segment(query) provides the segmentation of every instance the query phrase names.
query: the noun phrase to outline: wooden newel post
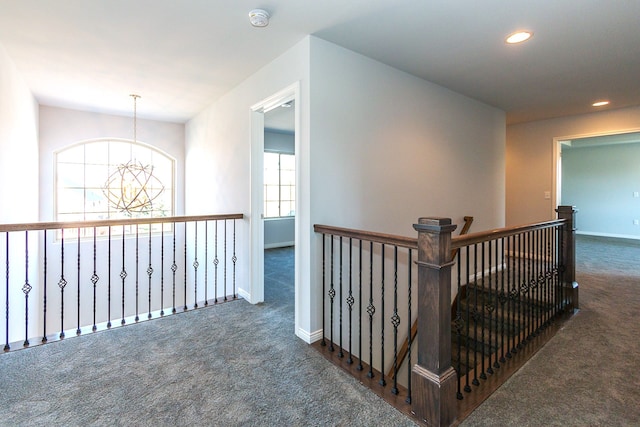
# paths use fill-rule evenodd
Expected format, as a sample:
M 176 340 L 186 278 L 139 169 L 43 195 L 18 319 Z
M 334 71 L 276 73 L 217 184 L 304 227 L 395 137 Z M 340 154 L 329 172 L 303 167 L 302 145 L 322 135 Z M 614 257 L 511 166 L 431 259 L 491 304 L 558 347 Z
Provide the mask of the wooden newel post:
M 418 363 L 412 367 L 412 382 L 413 388 L 412 409 L 416 416 L 428 424 L 436 426 L 448 426 L 456 420 L 456 397 L 457 375 L 451 365 L 451 270 L 453 263 L 450 257 L 451 251 L 451 234 L 457 227 L 447 218 L 420 218 L 418 223 L 413 226 L 418 232 L 418 304 L 417 333 Z
M 567 221 L 567 226 L 563 228 L 563 240 L 564 244 L 562 253 L 564 269 L 564 281 L 565 293 L 568 304 L 567 309 L 576 312 L 579 308 L 579 288 L 578 284 L 575 280 L 575 269 L 576 265 L 575 258 L 575 217 L 578 210 L 573 206 L 559 206 L 556 210 L 559 219 L 563 219 Z

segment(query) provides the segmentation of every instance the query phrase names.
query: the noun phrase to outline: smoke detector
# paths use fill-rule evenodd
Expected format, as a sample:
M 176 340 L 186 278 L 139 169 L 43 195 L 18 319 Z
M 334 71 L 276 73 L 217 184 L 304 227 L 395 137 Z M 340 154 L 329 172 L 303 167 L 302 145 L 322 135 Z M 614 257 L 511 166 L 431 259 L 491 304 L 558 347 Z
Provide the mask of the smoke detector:
M 249 19 L 252 26 L 257 27 L 265 27 L 269 24 L 269 20 L 270 16 L 268 12 L 262 9 L 255 9 L 249 12 Z

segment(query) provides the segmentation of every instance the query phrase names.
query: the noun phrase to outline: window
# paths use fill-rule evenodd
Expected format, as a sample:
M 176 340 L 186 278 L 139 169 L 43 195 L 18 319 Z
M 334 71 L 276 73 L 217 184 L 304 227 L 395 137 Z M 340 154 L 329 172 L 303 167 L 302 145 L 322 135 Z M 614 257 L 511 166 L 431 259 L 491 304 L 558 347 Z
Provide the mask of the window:
M 264 180 L 265 218 L 271 218 L 295 216 L 295 155 L 273 152 L 264 152 Z
M 104 139 L 77 144 L 58 152 L 55 157 L 56 171 L 56 202 L 55 213 L 57 221 L 78 221 L 129 218 L 144 218 L 170 216 L 174 215 L 174 160 L 158 150 L 147 145 L 124 140 Z

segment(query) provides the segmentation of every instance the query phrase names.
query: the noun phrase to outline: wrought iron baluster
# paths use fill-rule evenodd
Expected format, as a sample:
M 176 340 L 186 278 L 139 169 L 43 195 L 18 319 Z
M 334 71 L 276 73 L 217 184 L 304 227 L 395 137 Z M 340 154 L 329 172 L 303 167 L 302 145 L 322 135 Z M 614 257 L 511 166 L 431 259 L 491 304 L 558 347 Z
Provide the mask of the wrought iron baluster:
M 41 341 L 43 344 L 48 341 L 47 336 L 47 288 L 48 282 L 47 265 L 48 261 L 47 250 L 47 231 L 46 228 L 43 232 L 43 335 Z
M 363 355 L 362 348 L 362 241 L 360 238 L 359 243 L 359 261 L 358 266 L 359 270 L 358 277 L 358 319 L 359 324 L 358 341 L 358 362 L 357 371 L 363 371 L 362 359 Z
M 205 297 L 204 301 L 204 305 L 208 307 L 208 261 L 207 263 L 208 257 L 208 226 L 209 220 L 205 221 L 205 261 L 204 284 Z
M 123 225 L 122 230 L 122 267 L 120 275 L 121 280 L 122 284 L 122 293 L 121 298 L 122 312 L 121 325 L 124 325 L 126 323 L 125 316 L 125 281 L 127 274 L 125 267 L 125 225 Z
M 215 251 L 213 264 L 214 262 L 214 303 L 218 303 L 218 267 L 219 263 L 218 254 L 218 220 L 215 221 L 214 238 L 214 247 Z
M 111 259 L 112 255 L 111 251 L 112 237 L 112 229 L 110 225 L 108 228 L 108 275 L 107 279 L 108 283 L 108 297 L 107 306 L 108 304 L 107 312 L 108 310 L 107 317 L 108 321 L 107 322 L 107 328 L 111 328 L 112 325 L 111 320 L 111 270 L 112 266 Z
M 198 289 L 197 278 L 198 278 L 197 273 L 198 268 L 199 264 L 197 256 L 198 248 L 198 223 L 196 220 L 194 230 L 194 260 L 193 264 L 194 272 L 194 308 L 198 308 L 197 289 Z
M 505 354 L 505 333 L 507 332 L 505 329 L 505 306 L 508 302 L 507 294 L 505 292 L 505 278 L 508 274 L 508 258 L 505 263 L 505 252 L 508 250 L 505 246 L 505 239 L 503 236 L 501 239 L 501 261 L 502 271 L 500 277 L 500 298 L 499 296 L 501 315 L 501 323 L 500 346 L 501 350 L 500 363 L 506 363 Z M 508 347 L 508 341 L 507 344 Z
M 334 247 L 334 241 L 335 239 L 333 235 L 330 235 L 331 240 L 330 251 L 330 288 L 328 293 L 330 300 L 330 336 L 329 351 L 334 352 L 334 335 L 333 337 L 334 329 L 334 299 L 336 294 L 334 284 Z
M 233 223 L 233 253 L 232 257 L 233 269 L 233 299 L 237 299 L 236 282 L 236 264 L 237 260 L 236 251 L 236 221 L 234 218 Z
M 65 337 L 64 326 L 64 289 L 67 284 L 67 282 L 64 276 L 64 229 L 61 229 L 61 277 L 58 283 L 61 293 L 61 310 L 60 331 L 59 338 L 62 339 Z
M 384 298 L 385 276 L 385 244 L 381 244 L 381 249 L 381 313 L 380 321 L 381 327 L 381 360 L 380 367 L 381 376 L 379 382 L 381 386 L 386 386 L 385 374 L 384 351 L 384 336 L 385 302 Z
M 152 224 L 148 224 L 149 229 L 148 230 L 148 266 L 147 270 L 148 280 L 148 313 L 147 318 L 150 319 L 152 318 L 152 275 L 154 271 L 152 267 Z
M 456 396 L 458 400 L 462 400 L 464 398 L 462 392 L 462 372 L 461 368 L 462 358 L 461 354 L 462 340 L 462 329 L 464 326 L 461 313 L 462 295 L 461 291 L 462 287 L 461 283 L 462 279 L 462 270 L 460 252 L 458 249 L 456 256 L 457 260 L 456 300 L 457 298 L 456 309 L 456 315 L 453 323 L 453 327 L 456 333 L 456 349 L 457 355 L 455 368 L 458 376 Z M 411 324 L 411 306 L 409 303 L 409 321 Z M 411 330 L 409 326 L 408 336 L 410 340 L 411 334 Z M 411 265 L 409 265 L 409 275 L 411 272 Z M 409 281 L 409 293 L 411 289 L 411 284 Z
M 81 304 L 81 248 L 80 244 L 81 236 L 81 231 L 79 227 L 77 230 L 77 323 L 76 336 L 81 334 L 80 322 Z
M 135 236 L 135 322 L 139 322 L 139 228 L 137 223 L 134 229 L 136 229 Z
M 369 318 L 369 370 L 367 374 L 368 378 L 374 378 L 373 367 L 373 317 L 375 313 L 375 307 L 373 303 L 373 243 L 374 242 L 370 241 L 369 248 L 370 257 L 369 264 L 369 303 L 367 307 L 367 311 Z
M 485 307 L 488 313 L 488 360 L 488 364 L 486 372 L 490 374 L 494 373 L 492 364 L 492 360 L 494 353 L 492 345 L 493 332 L 493 313 L 495 309 L 495 299 L 493 293 L 493 289 L 492 282 L 493 284 L 492 261 L 492 239 L 485 244 L 488 246 L 488 266 L 489 270 L 488 275 L 488 292 L 489 300 Z
M 177 269 L 176 258 L 176 235 L 177 223 L 175 222 L 171 224 L 173 224 L 173 234 L 172 232 L 173 240 L 172 238 L 173 245 L 172 255 L 173 254 L 171 269 L 172 273 L 172 313 L 176 313 L 176 273 Z
M 349 334 L 348 339 L 349 351 L 349 355 L 347 361 L 348 365 L 353 363 L 352 353 L 353 355 L 352 344 L 352 312 L 354 301 L 352 289 L 352 238 L 349 238 L 349 287 L 347 301 L 349 313 L 348 312 L 349 318 Z
M 474 244 L 473 249 L 474 264 L 473 271 L 473 276 L 474 278 L 473 283 L 474 305 L 472 313 L 474 324 L 474 335 L 473 339 L 474 363 L 477 368 L 478 344 L 478 324 L 480 319 L 479 316 L 483 316 L 483 312 L 478 310 L 478 249 L 477 244 Z M 474 376 L 472 381 L 472 385 L 479 386 L 478 373 L 478 369 L 473 369 Z
M 500 340 L 500 334 L 498 333 L 499 327 L 499 316 L 498 311 L 500 307 L 500 292 L 499 287 L 500 275 L 500 270 L 502 270 L 503 265 L 499 263 L 499 241 L 495 240 L 494 248 L 495 252 L 495 262 L 496 266 L 495 275 L 495 296 L 494 300 L 495 310 L 495 354 L 493 368 L 500 368 L 499 358 Z
M 524 236 L 521 234 L 516 236 L 518 243 L 517 245 L 518 249 L 518 264 L 517 273 L 518 273 L 516 285 L 518 289 L 517 301 L 518 319 L 520 323 L 520 331 L 522 332 L 517 335 L 517 339 L 516 350 L 520 350 L 522 347 L 522 337 L 526 329 L 526 322 L 524 319 L 523 307 L 524 303 L 523 281 L 526 281 L 525 270 L 524 245 Z
M 96 320 L 97 302 L 97 284 L 99 280 L 96 269 L 97 261 L 97 254 L 96 237 L 97 231 L 96 227 L 93 227 L 93 273 L 90 279 L 93 285 L 93 324 L 92 331 L 96 332 L 97 328 Z
M 224 259 L 223 274 L 224 296 L 224 301 L 227 301 L 227 266 L 228 262 L 227 253 L 227 221 L 225 218 L 224 223 Z
M 322 233 L 322 322 L 323 334 L 321 344 L 322 346 L 326 346 L 326 301 L 325 297 L 326 287 L 326 237 L 325 233 Z
M 187 223 L 185 220 L 184 225 L 184 311 L 188 311 L 187 302 Z
M 508 318 L 510 318 L 511 329 L 507 338 L 507 346 L 506 358 L 512 358 L 512 348 L 515 348 L 515 336 L 516 332 L 515 323 L 515 295 L 514 291 L 515 275 L 515 236 L 509 236 L 507 239 L 508 257 L 507 262 L 510 267 L 507 277 L 508 300 L 507 305 Z
M 161 299 L 160 308 L 160 316 L 164 316 L 165 312 L 164 311 L 164 269 L 165 271 L 164 262 L 164 251 L 165 229 L 165 223 L 161 223 L 161 232 L 160 236 L 161 246 L 161 254 L 160 287 L 161 285 L 160 294 L 160 301 Z
M 397 346 L 398 330 L 401 320 L 398 314 L 398 247 L 394 245 L 394 301 L 393 314 L 391 318 L 391 321 L 394 328 L 394 353 L 393 368 L 394 370 L 393 385 L 391 390 L 392 394 L 397 395 L 399 391 L 397 386 L 398 370 L 398 351 Z
M 344 354 L 343 353 L 343 317 L 343 301 L 342 297 L 343 281 L 342 275 L 343 271 L 343 238 L 341 235 L 339 238 L 339 283 L 339 294 L 338 298 L 339 304 L 339 348 L 338 357 L 342 358 Z
M 25 282 L 23 286 L 22 290 L 25 296 L 25 339 L 22 347 L 29 347 L 28 332 L 28 298 L 32 287 L 29 283 L 28 276 L 28 261 L 29 257 L 28 246 L 28 230 L 25 230 Z
M 6 284 L 5 301 L 5 323 L 6 321 L 5 330 L 5 342 L 4 351 L 9 351 L 11 347 L 9 343 L 9 310 L 10 306 L 9 291 L 9 283 L 10 279 L 9 266 L 9 232 L 5 232 L 5 243 L 6 241 L 5 256 L 6 260 L 5 265 Z
M 471 349 L 469 344 L 471 339 L 470 334 L 471 315 L 470 304 L 471 304 L 469 291 L 470 265 L 470 246 L 465 246 L 466 261 L 465 264 L 466 270 L 464 279 L 467 283 L 465 292 L 466 310 L 466 336 L 465 340 L 466 354 L 466 366 L 467 371 L 465 375 L 465 382 L 464 391 L 468 393 L 472 391 L 470 384 L 470 380 L 469 369 L 471 365 L 470 358 L 470 353 Z M 475 359 L 475 353 L 474 355 L 474 361 Z
M 412 399 L 411 378 L 412 365 L 411 360 L 412 330 L 412 314 L 411 310 L 412 300 L 412 249 L 408 249 L 408 254 L 408 304 L 407 327 L 407 367 L 408 365 L 407 373 L 407 396 L 405 400 L 406 403 L 410 404 Z
M 481 287 L 482 307 L 480 307 L 481 319 L 481 368 L 480 379 L 487 379 L 485 368 L 486 350 L 485 333 L 485 313 L 486 305 L 484 302 L 486 295 L 487 290 L 485 281 L 486 279 L 485 252 L 486 243 L 482 242 L 481 247 Z M 477 282 L 476 284 L 476 290 L 477 288 Z

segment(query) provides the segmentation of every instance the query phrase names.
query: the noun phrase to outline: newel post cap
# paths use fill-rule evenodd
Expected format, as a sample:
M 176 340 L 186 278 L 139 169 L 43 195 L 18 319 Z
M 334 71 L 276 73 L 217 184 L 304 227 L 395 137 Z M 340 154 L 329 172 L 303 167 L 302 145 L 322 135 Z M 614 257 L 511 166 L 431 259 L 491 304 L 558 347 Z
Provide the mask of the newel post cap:
M 419 232 L 443 233 L 452 232 L 457 228 L 457 224 L 452 224 L 451 218 L 433 217 L 423 217 L 418 219 L 418 224 L 414 224 L 414 229 Z

